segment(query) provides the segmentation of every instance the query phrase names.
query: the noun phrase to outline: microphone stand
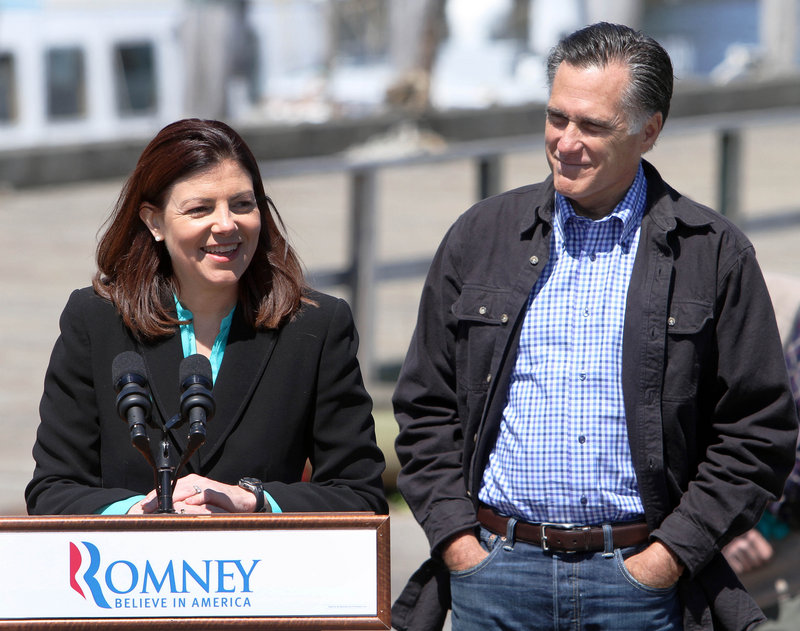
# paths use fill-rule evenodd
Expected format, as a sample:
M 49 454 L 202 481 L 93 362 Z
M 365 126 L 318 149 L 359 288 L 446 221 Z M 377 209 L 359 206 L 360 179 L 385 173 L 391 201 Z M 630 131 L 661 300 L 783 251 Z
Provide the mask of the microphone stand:
M 160 447 L 154 460 L 154 468 L 156 476 L 156 485 L 158 501 L 157 513 L 175 513 L 173 502 L 173 494 L 177 479 L 177 475 L 195 452 L 205 441 L 205 427 L 202 425 L 202 432 L 198 432 L 196 426 L 194 432 L 190 430 L 187 448 L 177 467 L 173 463 L 172 453 L 173 449 L 168 435 L 168 431 L 185 419 L 182 414 L 176 414 L 161 429 Z
M 173 505 L 173 491 L 174 487 L 173 480 L 175 472 L 175 466 L 171 464 L 171 444 L 167 432 L 169 424 L 161 430 L 160 447 L 156 455 L 155 462 L 156 484 L 158 503 L 158 507 L 155 513 L 175 513 Z

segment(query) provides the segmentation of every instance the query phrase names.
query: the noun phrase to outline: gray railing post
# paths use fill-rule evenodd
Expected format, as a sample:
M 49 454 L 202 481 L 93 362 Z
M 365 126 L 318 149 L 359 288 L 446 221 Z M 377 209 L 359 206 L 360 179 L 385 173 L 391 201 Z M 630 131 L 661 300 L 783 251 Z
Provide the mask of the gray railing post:
M 500 155 L 496 154 L 490 155 L 482 155 L 477 158 L 478 181 L 477 191 L 478 199 L 484 199 L 500 192 L 502 163 Z
M 359 360 L 365 382 L 372 383 L 378 378 L 375 369 L 375 349 L 376 257 L 377 214 L 376 201 L 376 170 L 372 168 L 359 168 L 350 172 L 350 249 L 349 282 L 351 293 L 351 304 L 360 340 Z
M 719 133 L 718 147 L 719 155 L 718 194 L 718 204 L 720 213 L 734 220 L 738 219 L 740 211 L 740 198 L 739 194 L 741 178 L 741 134 L 739 129 L 724 129 Z

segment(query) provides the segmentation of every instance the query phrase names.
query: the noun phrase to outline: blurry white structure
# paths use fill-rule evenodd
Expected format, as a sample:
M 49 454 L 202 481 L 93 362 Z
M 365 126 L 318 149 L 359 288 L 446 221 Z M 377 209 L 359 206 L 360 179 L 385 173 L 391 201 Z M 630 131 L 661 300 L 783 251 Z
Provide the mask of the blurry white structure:
M 643 0 L 561 0 L 557 3 L 547 0 L 531 0 L 531 7 L 529 13 L 529 45 L 532 52 L 545 58 L 551 49 L 564 36 L 586 25 L 601 21 L 625 24 L 634 28 L 640 28 L 643 12 Z
M 267 95 L 268 116 L 282 120 L 306 120 L 321 121 L 330 117 L 330 110 L 327 104 L 324 61 L 330 47 L 328 26 L 327 0 L 299 0 L 289 1 L 272 0 L 253 3 L 249 16 L 250 22 L 259 39 L 259 78 L 263 93 Z
M 436 62 L 431 90 L 431 104 L 438 108 L 476 108 L 494 105 L 536 101 L 546 98 L 546 84 L 542 59 L 525 54 L 520 55 L 519 44 L 511 40 L 493 38 L 493 33 L 511 10 L 511 0 L 484 0 L 477 2 L 466 0 L 449 0 L 446 9 L 449 36 L 442 45 Z M 558 3 L 558 13 L 568 3 L 563 0 Z M 550 11 L 556 12 L 555 3 L 550 2 Z
M 0 0 L 0 70 L 4 77 L 0 108 L 0 148 L 6 149 L 31 145 L 76 143 L 92 140 L 140 136 L 179 116 L 182 110 L 181 87 L 182 54 L 174 33 L 180 13 L 180 3 L 160 0 L 118 0 L 114 3 L 82 2 L 75 0 Z
M 764 58 L 764 71 L 773 74 L 784 74 L 788 72 L 796 72 L 800 57 L 800 0 L 760 0 L 761 5 L 760 20 L 760 39 L 762 43 Z
M 759 70 L 763 67 L 763 51 L 760 47 L 741 44 L 732 44 L 727 48 L 725 57 L 722 62 L 711 71 L 710 78 L 715 84 L 723 85 L 748 76 Z
M 554 10 L 554 2 L 546 0 L 532 0 L 529 15 L 529 47 L 533 53 L 542 57 L 546 57 L 553 46 L 565 35 L 586 23 L 583 8 L 584 1 L 580 0 L 559 0 L 558 5 L 558 11 Z
M 435 0 L 0 0 L 0 150 L 146 137 L 168 122 L 187 115 L 222 117 L 234 124 L 276 122 L 322 122 L 336 116 L 355 116 L 384 109 L 387 89 L 404 67 L 414 65 L 424 15 Z M 726 82 L 757 70 L 772 74 L 796 73 L 800 62 L 800 0 L 711 0 L 701 3 L 626 0 L 446 0 L 447 36 L 438 52 L 430 81 L 431 104 L 439 108 L 476 108 L 546 100 L 545 58 L 561 36 L 599 19 L 637 26 L 668 24 L 657 37 L 671 54 L 678 77 L 708 76 L 710 42 L 714 33 L 714 80 Z M 510 36 L 506 20 L 527 1 L 528 24 Z M 749 42 L 741 47 L 741 24 L 727 19 L 733 8 L 747 13 Z M 353 20 L 343 34 L 332 27 L 337 13 Z M 365 23 L 373 39 L 370 51 L 358 45 Z M 685 30 L 686 16 L 702 15 L 703 23 Z M 758 43 L 751 33 L 755 15 L 761 16 Z M 697 61 L 705 54 L 705 69 L 697 75 Z M 726 59 L 718 59 L 721 43 L 728 46 Z M 374 47 L 376 32 L 385 37 L 381 45 Z

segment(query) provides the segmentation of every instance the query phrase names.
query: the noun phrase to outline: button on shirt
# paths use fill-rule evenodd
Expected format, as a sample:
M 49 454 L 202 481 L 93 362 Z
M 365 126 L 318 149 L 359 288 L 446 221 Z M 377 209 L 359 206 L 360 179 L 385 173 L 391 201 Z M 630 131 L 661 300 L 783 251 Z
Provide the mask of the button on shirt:
M 646 197 L 646 182 L 641 165 L 634 181 L 621 203 L 604 219 L 595 221 L 576 215 L 568 200 L 556 192 L 554 227 L 551 238 L 551 256 L 531 293 L 498 437 L 483 476 L 479 499 L 499 511 L 533 523 L 550 522 L 586 525 L 639 519 L 643 513 L 628 441 L 621 384 L 622 342 L 627 292 L 635 258 Z

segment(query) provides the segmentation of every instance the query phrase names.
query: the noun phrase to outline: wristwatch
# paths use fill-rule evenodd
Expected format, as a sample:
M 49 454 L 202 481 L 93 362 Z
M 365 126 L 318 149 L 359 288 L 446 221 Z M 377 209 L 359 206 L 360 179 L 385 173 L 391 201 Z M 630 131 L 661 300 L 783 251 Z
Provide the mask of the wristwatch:
M 243 477 L 238 481 L 238 486 L 253 493 L 256 500 L 256 505 L 254 511 L 256 513 L 264 512 L 267 507 L 266 504 L 261 480 L 251 477 Z

